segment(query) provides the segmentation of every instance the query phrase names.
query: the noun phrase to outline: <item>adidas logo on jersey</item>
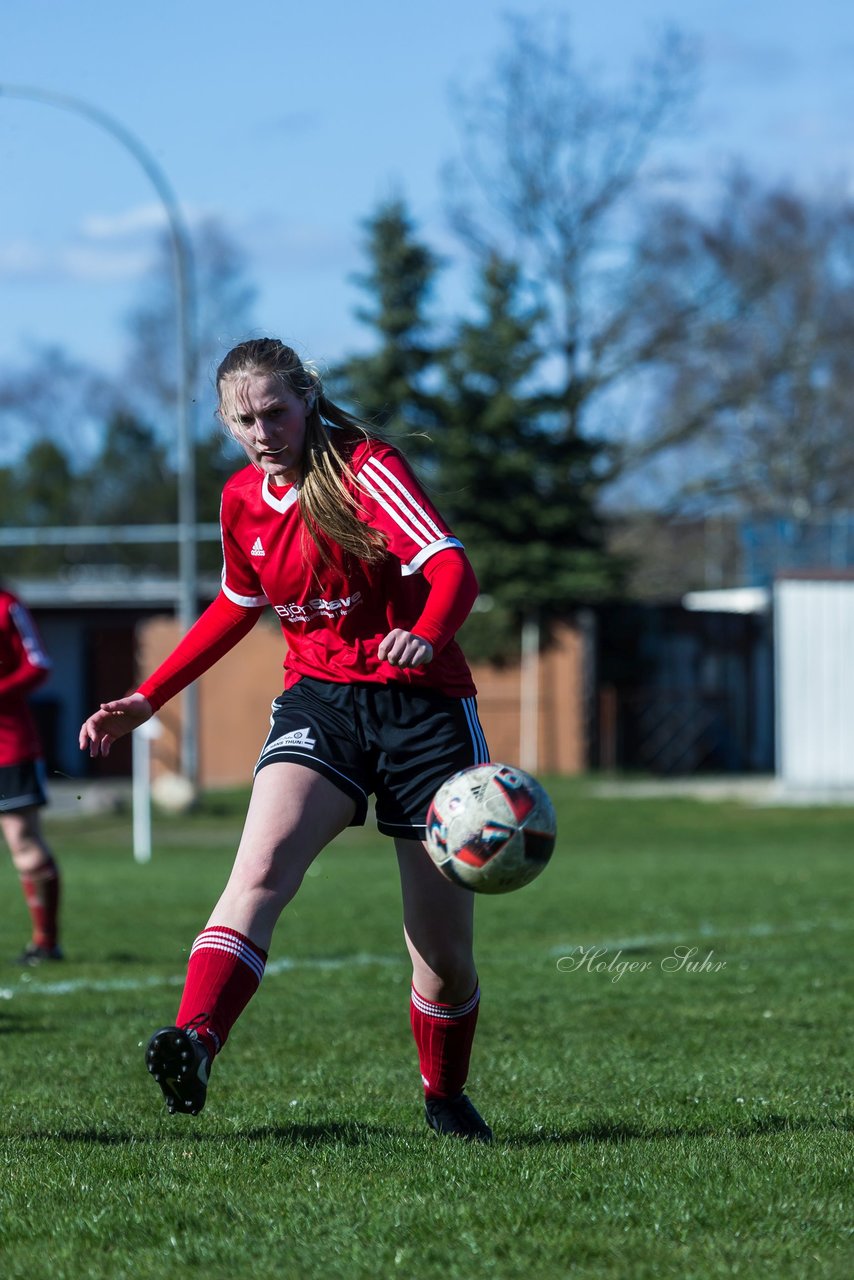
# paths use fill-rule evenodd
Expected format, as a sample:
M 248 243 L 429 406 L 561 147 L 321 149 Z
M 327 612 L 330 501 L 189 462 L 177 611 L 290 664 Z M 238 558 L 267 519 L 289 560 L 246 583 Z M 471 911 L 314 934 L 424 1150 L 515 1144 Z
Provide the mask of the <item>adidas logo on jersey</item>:
M 259 537 L 257 537 L 251 549 L 250 554 L 253 557 L 262 557 L 267 555 Z

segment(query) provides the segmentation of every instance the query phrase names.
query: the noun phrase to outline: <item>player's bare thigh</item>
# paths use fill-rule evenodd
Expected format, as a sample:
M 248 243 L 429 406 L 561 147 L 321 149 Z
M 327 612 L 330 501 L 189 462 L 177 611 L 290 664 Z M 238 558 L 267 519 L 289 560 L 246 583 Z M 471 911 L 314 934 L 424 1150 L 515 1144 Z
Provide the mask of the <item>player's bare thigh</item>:
M 243 933 L 263 949 L 267 949 L 280 912 L 297 891 L 311 862 L 350 822 L 356 809 L 353 800 L 322 775 L 300 764 L 276 762 L 257 771 L 243 832 L 229 881 L 207 925 L 224 925 Z
M 419 841 L 396 839 L 396 845 L 402 889 L 405 938 L 413 966 L 413 982 L 417 991 L 426 999 L 443 1003 L 458 1004 L 468 999 L 474 990 L 477 978 L 473 955 L 474 894 L 453 884 L 442 876 Z

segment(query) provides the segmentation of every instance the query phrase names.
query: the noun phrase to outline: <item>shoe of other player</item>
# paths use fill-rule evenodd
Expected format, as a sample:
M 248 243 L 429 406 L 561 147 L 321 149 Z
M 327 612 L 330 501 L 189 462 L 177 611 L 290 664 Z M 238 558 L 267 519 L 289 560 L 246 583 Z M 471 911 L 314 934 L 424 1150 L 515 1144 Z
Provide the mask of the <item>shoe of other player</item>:
M 211 1055 L 192 1027 L 166 1026 L 155 1032 L 150 1039 L 146 1052 L 146 1066 L 163 1093 L 170 1114 L 198 1114 L 205 1104 L 211 1061 Z
M 455 1097 L 446 1099 L 428 1098 L 425 1104 L 425 1114 L 428 1125 L 440 1135 L 449 1136 L 485 1143 L 491 1142 L 493 1137 L 492 1131 L 480 1115 L 466 1094 L 462 1093 Z
M 21 965 L 34 967 L 44 962 L 64 960 L 64 954 L 59 946 L 47 947 L 41 946 L 34 943 L 29 943 L 18 957 L 16 962 Z

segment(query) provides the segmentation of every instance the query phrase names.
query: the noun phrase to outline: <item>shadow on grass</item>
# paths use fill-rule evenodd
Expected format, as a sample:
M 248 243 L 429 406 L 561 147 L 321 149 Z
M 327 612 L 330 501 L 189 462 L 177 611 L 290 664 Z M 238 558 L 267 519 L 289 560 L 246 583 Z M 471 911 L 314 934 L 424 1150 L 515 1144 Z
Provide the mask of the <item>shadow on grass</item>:
M 501 1139 L 502 1145 L 531 1147 L 553 1145 L 623 1144 L 667 1139 L 721 1137 L 749 1138 L 778 1133 L 854 1132 L 854 1120 L 850 1116 L 809 1119 L 793 1119 L 776 1113 L 731 1125 L 689 1124 L 662 1126 L 649 1126 L 604 1121 L 567 1130 L 544 1130 L 540 1132 L 510 1134 Z
M 173 1127 L 170 1132 L 146 1133 L 79 1128 L 37 1131 L 17 1136 L 20 1141 L 55 1141 L 111 1147 L 153 1144 L 176 1139 L 185 1143 L 218 1144 L 257 1142 L 274 1142 L 284 1146 L 309 1148 L 341 1145 L 352 1147 L 374 1145 L 378 1140 L 429 1135 L 427 1130 L 395 1128 L 351 1121 L 331 1122 L 314 1124 L 268 1125 L 229 1132 Z M 746 1139 L 779 1133 L 854 1132 L 854 1119 L 849 1116 L 821 1119 L 792 1119 L 775 1114 L 732 1125 L 691 1124 L 654 1127 L 604 1122 L 563 1130 L 545 1130 L 538 1132 L 497 1133 L 494 1146 L 505 1148 L 567 1147 L 601 1144 L 621 1145 L 633 1142 L 731 1137 Z
M 23 1034 L 37 1030 L 37 1026 L 33 1023 L 28 1023 L 25 1017 L 5 1010 L 0 1010 L 0 1035 L 13 1033 L 17 1035 Z
M 52 1141 L 108 1146 L 153 1144 L 178 1139 L 183 1143 L 218 1144 L 274 1141 L 289 1146 L 319 1147 L 329 1145 L 361 1146 L 373 1143 L 378 1139 L 399 1137 L 399 1131 L 389 1127 L 351 1122 L 330 1122 L 321 1124 L 271 1125 L 228 1132 L 176 1126 L 158 1133 L 143 1133 L 80 1127 L 34 1131 L 16 1136 L 22 1141 Z M 187 1117 L 177 1117 L 179 1123 Z
M 239 1134 L 240 1139 L 246 1141 L 276 1141 L 284 1145 L 309 1147 L 342 1144 L 348 1146 L 369 1145 L 378 1139 L 398 1136 L 400 1131 L 387 1126 L 374 1125 L 352 1121 L 313 1124 L 271 1125 L 246 1130 Z

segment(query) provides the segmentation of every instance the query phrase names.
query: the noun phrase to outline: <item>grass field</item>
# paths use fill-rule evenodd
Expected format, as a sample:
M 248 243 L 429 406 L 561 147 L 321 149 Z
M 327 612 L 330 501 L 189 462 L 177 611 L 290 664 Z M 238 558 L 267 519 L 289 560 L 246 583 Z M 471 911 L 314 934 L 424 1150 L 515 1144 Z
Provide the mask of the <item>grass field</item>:
M 469 1090 L 496 1131 L 491 1149 L 438 1140 L 423 1125 L 392 848 L 371 829 L 349 834 L 322 856 L 278 928 L 265 981 L 215 1065 L 207 1108 L 199 1118 L 169 1117 L 143 1065 L 142 1045 L 155 1027 L 174 1017 L 189 945 L 223 884 L 243 812 L 243 796 L 211 796 L 188 818 L 155 820 L 155 859 L 143 867 L 132 862 L 129 815 L 48 822 L 65 870 L 66 963 L 30 973 L 6 966 L 0 976 L 0 1152 L 0 1274 L 7 1280 L 111 1280 L 204 1276 L 208 1280 L 410 1277 L 415 1280 L 708 1277 L 851 1277 L 854 1273 L 850 1038 L 854 809 L 760 809 L 683 800 L 598 800 L 587 782 L 551 783 L 560 823 L 560 847 L 544 876 L 520 893 L 479 903 L 478 954 L 483 1000 Z M 23 904 L 8 858 L 1 865 L 0 954 L 13 956 L 26 939 Z

